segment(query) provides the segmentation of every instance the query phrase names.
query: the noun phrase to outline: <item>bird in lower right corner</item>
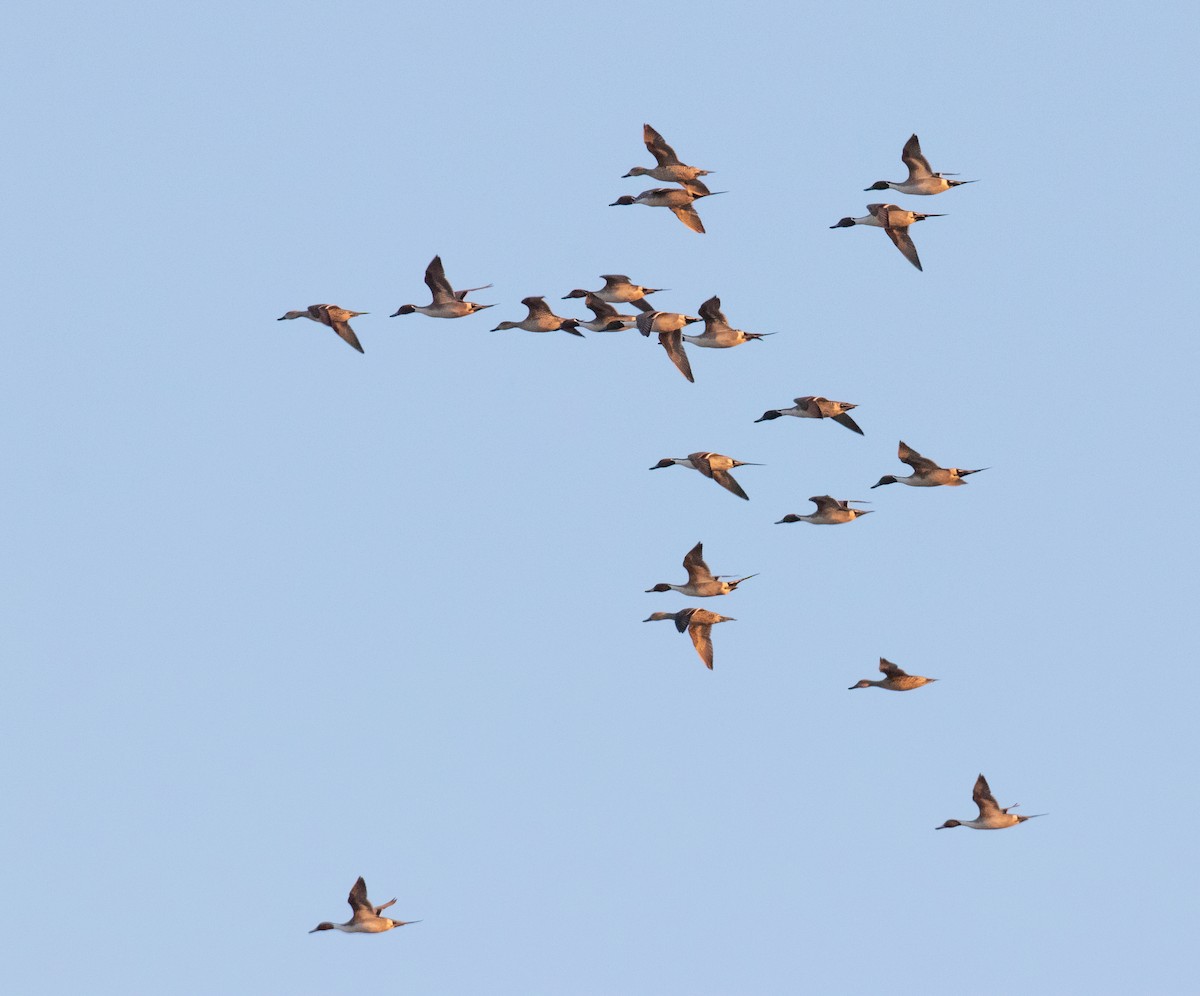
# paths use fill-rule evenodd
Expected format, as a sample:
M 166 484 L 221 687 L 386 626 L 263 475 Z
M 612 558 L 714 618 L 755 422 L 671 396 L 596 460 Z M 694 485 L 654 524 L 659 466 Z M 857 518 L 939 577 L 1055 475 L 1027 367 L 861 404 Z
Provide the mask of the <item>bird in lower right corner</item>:
M 917 213 L 903 209 L 893 204 L 867 204 L 868 215 L 859 218 L 845 217 L 829 228 L 833 229 L 862 225 L 883 228 L 901 253 L 919 270 L 923 270 L 916 248 L 908 232 L 910 226 L 929 217 L 939 217 L 943 214 Z
M 1001 809 L 998 805 L 982 772 L 974 785 L 972 798 L 979 810 L 976 820 L 964 821 L 951 819 L 935 829 L 951 828 L 961 826 L 983 830 L 1006 828 L 1045 814 L 1018 815 L 1009 813 L 1010 809 L 1017 808 L 1017 804 Z

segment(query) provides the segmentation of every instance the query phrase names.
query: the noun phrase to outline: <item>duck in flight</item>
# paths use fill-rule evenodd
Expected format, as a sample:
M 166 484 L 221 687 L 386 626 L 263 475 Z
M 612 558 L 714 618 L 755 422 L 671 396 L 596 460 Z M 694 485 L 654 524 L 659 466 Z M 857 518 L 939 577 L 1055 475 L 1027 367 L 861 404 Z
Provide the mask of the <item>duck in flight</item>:
M 634 166 L 624 176 L 625 178 L 645 175 L 662 182 L 693 183 L 707 192 L 706 188 L 699 182 L 698 177 L 709 175 L 710 171 L 683 164 L 679 159 L 672 147 L 667 144 L 659 132 L 648 124 L 644 124 L 643 137 L 645 145 L 656 161 L 656 166 L 652 168 Z
M 942 468 L 933 461 L 924 457 L 901 440 L 898 449 L 898 459 L 913 468 L 913 473 L 905 478 L 888 475 L 881 478 L 872 488 L 895 483 L 918 487 L 947 486 L 958 486 L 968 483 L 962 478 L 989 468 L 972 469 L 950 468 Z
M 662 469 L 678 465 L 690 468 L 698 471 L 738 497 L 749 500 L 748 496 L 737 482 L 732 477 L 728 470 L 736 467 L 761 465 L 736 460 L 724 455 L 708 452 L 696 452 L 685 458 L 665 458 L 649 469 Z
M 641 311 L 648 312 L 655 310 L 653 306 L 644 300 L 646 296 L 659 292 L 664 289 L 646 287 L 633 284 L 627 275 L 609 274 L 600 276 L 605 282 L 603 287 L 593 292 L 577 288 L 565 295 L 563 299 L 585 298 L 589 294 L 594 294 L 605 302 L 620 304 L 632 304 Z
M 935 829 L 951 828 L 961 826 L 982 830 L 999 829 L 1010 827 L 1045 814 L 1018 815 L 1009 813 L 1010 809 L 1017 808 L 1017 804 L 1001 809 L 998 805 L 983 774 L 980 774 L 973 788 L 972 798 L 978 809 L 978 818 L 969 821 L 949 820 Z
M 861 435 L 862 430 L 848 413 L 858 405 L 839 401 L 835 401 L 819 396 L 806 396 L 794 399 L 794 407 L 789 409 L 771 410 L 764 413 L 756 422 L 772 420 L 785 416 L 820 419 L 828 418 Z
M 690 597 L 710 597 L 728 594 L 736 589 L 739 584 L 757 575 L 751 575 L 732 581 L 725 580 L 723 576 L 714 576 L 703 559 L 702 543 L 698 542 L 688 553 L 683 560 L 683 566 L 688 574 L 688 582 L 683 585 L 674 585 L 666 583 L 657 584 L 645 593 L 664 592 L 673 590 Z
M 850 690 L 872 687 L 879 687 L 887 690 L 904 691 L 916 689 L 937 680 L 922 676 L 910 675 L 894 664 L 884 658 L 879 657 L 879 671 L 886 676 L 880 680 L 861 679 Z
M 381 912 L 396 903 L 395 899 L 375 907 L 369 900 L 364 879 L 360 875 L 349 893 L 348 902 L 352 910 L 352 918 L 345 923 L 320 922 L 310 933 L 327 930 L 335 930 L 354 933 L 378 933 L 419 921 L 402 921 L 380 916 Z
M 713 625 L 723 622 L 737 620 L 700 608 L 687 608 L 675 613 L 661 612 L 652 613 L 644 622 L 668 620 L 674 621 L 677 631 L 681 633 L 686 631 L 690 636 L 699 656 L 709 670 L 713 670 L 713 649 L 711 637 L 711 629 Z
M 910 226 L 929 217 L 937 217 L 945 215 L 912 212 L 900 208 L 893 204 L 867 204 L 868 215 L 858 218 L 844 217 L 830 229 L 851 227 L 857 225 L 862 225 L 883 228 L 901 253 L 919 270 L 923 270 L 916 248 L 908 232 Z
M 817 505 L 816 512 L 806 515 L 789 514 L 775 524 L 802 522 L 813 524 L 840 524 L 852 522 L 859 517 L 870 514 L 871 510 L 861 510 L 850 507 L 851 503 L 862 503 L 861 500 L 839 500 L 827 495 L 810 497 L 810 501 Z
M 528 316 L 520 322 L 503 321 L 493 331 L 516 329 L 541 333 L 562 330 L 583 338 L 577 327 L 580 323 L 574 319 L 565 319 L 552 313 L 543 296 L 529 296 L 520 301 L 528 308 Z
M 637 315 L 622 315 L 610 304 L 604 301 L 595 294 L 588 291 L 584 298 L 585 305 L 594 315 L 594 319 L 579 323 L 579 327 L 595 332 L 605 332 L 618 331 L 635 327 L 637 319 Z
M 731 327 L 721 309 L 720 298 L 713 296 L 704 302 L 699 309 L 699 313 L 705 324 L 703 334 L 696 336 L 683 335 L 683 339 L 687 342 L 700 347 L 715 348 L 731 348 L 753 340 L 759 340 L 775 333 L 749 333 Z
M 690 181 L 680 188 L 652 188 L 634 196 L 624 195 L 608 206 L 641 204 L 647 206 L 669 208 L 681 222 L 694 232 L 705 234 L 705 229 L 703 223 L 695 209 L 694 202 L 704 197 L 713 196 L 726 191 L 710 192 L 700 181 Z
M 428 307 L 409 304 L 402 305 L 391 317 L 418 313 L 431 317 L 448 319 L 463 317 L 494 306 L 489 304 L 481 304 L 465 301 L 466 294 L 488 288 L 491 284 L 455 291 L 447 280 L 440 256 L 435 256 L 426 269 L 424 281 L 430 290 L 433 299 Z
M 673 363 L 689 382 L 694 382 L 694 377 L 683 344 L 682 329 L 688 325 L 698 322 L 699 318 L 677 313 L 653 311 L 643 313 L 636 319 L 636 326 L 643 336 L 647 337 L 656 333 L 660 343 Z
M 301 318 L 307 318 L 331 328 L 347 343 L 360 353 L 364 352 L 356 334 L 349 324 L 349 319 L 369 313 L 352 311 L 330 304 L 315 304 L 302 311 L 289 311 L 278 319 L 280 321 Z
M 913 134 L 905 144 L 902 151 L 902 161 L 909 171 L 907 179 L 899 182 L 880 180 L 864 190 L 885 190 L 890 189 L 909 195 L 935 195 L 956 186 L 977 182 L 947 179 L 948 174 L 934 173 L 922 152 L 917 135 Z

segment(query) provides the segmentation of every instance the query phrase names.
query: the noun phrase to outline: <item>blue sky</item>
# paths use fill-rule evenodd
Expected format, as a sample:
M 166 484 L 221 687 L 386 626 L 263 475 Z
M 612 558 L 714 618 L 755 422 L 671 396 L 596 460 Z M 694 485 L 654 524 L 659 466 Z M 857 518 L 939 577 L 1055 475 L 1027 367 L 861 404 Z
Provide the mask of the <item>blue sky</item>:
M 1193 991 L 1195 706 L 1189 678 L 1197 532 L 1184 504 L 1194 489 L 1195 255 L 1187 205 L 1195 142 L 1194 7 L 1071 4 L 939 9 L 923 22 L 885 4 L 734 7 L 672 3 L 609 11 L 517 2 L 498 8 L 377 4 L 32 5 L 18 7 L 0 73 L 9 100 L 4 271 L 15 313 L 0 394 L 7 431 L 3 728 L 6 974 L 19 992 L 324 993 L 355 987 L 432 994 L 921 993 L 950 987 L 1035 994 Z M 530 293 L 582 317 L 561 295 L 613 271 L 662 288 L 661 307 L 692 312 L 716 293 L 735 327 L 780 334 L 732 351 L 692 351 L 692 386 L 641 336 L 490 333 Z M 947 214 L 913 229 L 926 272 L 915 272 L 877 230 L 827 228 L 866 209 L 873 180 L 903 178 L 899 149 L 914 130 L 935 167 L 981 183 L 903 205 Z M 699 204 L 709 234 L 695 236 L 663 210 L 606 206 L 651 184 L 620 175 L 650 161 L 640 139 L 646 120 L 727 194 Z M 718 627 L 712 674 L 672 627 L 640 620 L 693 603 L 643 589 L 682 577 L 681 557 L 698 539 L 717 573 L 761 573 L 732 596 L 702 603 L 739 621 Z M 387 315 L 426 296 L 421 273 L 437 252 L 456 286 L 494 282 L 487 314 L 453 322 Z M 359 874 L 398 917 L 425 922 L 379 937 L 305 933 L 320 920 L 346 918 L 345 893 Z M 899 438 L 944 464 L 992 468 L 956 489 L 867 488 L 897 463 Z M 999 835 L 932 828 L 972 814 L 970 787 L 982 770 L 1002 803 L 1052 815 Z M 739 472 L 749 503 L 684 470 L 648 474 L 656 460 L 701 449 L 766 464 Z M 837 530 L 772 523 L 820 493 L 873 500 L 876 514 Z M 804 393 L 856 402 L 863 438 L 827 422 L 752 420 Z M 320 300 L 360 310 L 361 357 L 320 326 L 274 319 Z M 847 691 L 882 655 L 939 683 L 908 695 Z

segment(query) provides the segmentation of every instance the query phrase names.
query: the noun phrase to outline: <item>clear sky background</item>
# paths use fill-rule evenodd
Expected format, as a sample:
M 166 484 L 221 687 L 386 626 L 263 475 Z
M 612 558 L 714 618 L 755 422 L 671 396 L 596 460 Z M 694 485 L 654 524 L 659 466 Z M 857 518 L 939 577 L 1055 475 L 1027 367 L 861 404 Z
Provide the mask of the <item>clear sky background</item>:
M 1195 644 L 1195 322 L 1196 16 L 1194 4 L 960 4 L 909 16 L 894 4 L 576 6 L 519 2 L 498 6 L 375 3 L 21 4 L 7 19 L 4 249 L 10 344 L 3 370 L 5 535 L 3 914 L 5 988 L 14 993 L 738 994 L 743 993 L 1195 993 Z M 690 350 L 697 383 L 686 383 L 652 339 L 488 331 L 533 293 L 582 318 L 581 302 L 556 300 L 608 271 L 660 288 L 659 306 L 691 312 L 716 293 L 735 327 L 780 334 L 731 351 Z M 643 589 L 682 578 L 681 557 L 699 539 L 716 573 L 761 573 L 730 597 L 697 603 L 738 619 L 715 630 L 716 671 L 705 671 L 686 637 L 644 617 L 697 602 Z M 705 237 L 658 209 L 606 205 L 654 184 L 621 175 L 651 161 L 640 139 L 647 121 L 727 194 L 701 203 Z M 494 310 L 460 321 L 386 317 L 404 302 L 427 303 L 422 270 L 439 252 L 456 287 L 491 282 Z M 915 271 L 877 230 L 828 228 L 884 198 L 945 215 L 912 230 L 926 270 Z M 875 179 L 903 179 L 899 149 L 914 130 L 934 167 L 982 182 L 929 199 L 863 192 Z M 894 472 L 899 438 L 945 465 L 992 468 L 961 489 L 868 488 Z M 344 898 L 358 874 L 413 927 L 372 937 L 306 931 L 350 914 Z M 933 828 L 974 814 L 970 786 L 982 770 L 1002 803 L 1051 815 L 1000 834 Z M 752 420 L 804 393 L 856 402 L 863 438 L 829 422 Z M 772 523 L 822 493 L 873 500 L 874 515 L 838 529 Z M 699 449 L 766 464 L 740 471 L 744 503 L 690 471 L 646 468 Z M 321 326 L 275 318 L 318 301 L 360 310 L 361 357 Z M 846 691 L 883 656 L 940 682 L 917 692 Z

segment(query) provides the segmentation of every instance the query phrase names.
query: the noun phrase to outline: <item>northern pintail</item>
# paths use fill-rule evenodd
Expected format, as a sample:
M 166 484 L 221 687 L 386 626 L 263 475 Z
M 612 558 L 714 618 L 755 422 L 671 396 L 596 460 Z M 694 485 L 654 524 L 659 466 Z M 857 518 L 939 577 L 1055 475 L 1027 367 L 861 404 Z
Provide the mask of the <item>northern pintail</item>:
M 862 510 L 849 507 L 852 502 L 861 503 L 861 500 L 839 500 L 827 495 L 809 497 L 808 500 L 816 504 L 817 508 L 814 513 L 806 515 L 789 514 L 775 524 L 802 522 L 814 524 L 839 524 L 851 522 L 864 515 L 870 514 L 871 510 Z
M 849 689 L 851 690 L 870 687 L 879 687 L 887 690 L 904 691 L 915 689 L 938 679 L 914 675 L 910 675 L 883 657 L 879 657 L 879 671 L 885 675 L 885 679 L 877 680 L 862 679 Z
M 669 208 L 687 227 L 698 233 L 705 234 L 705 228 L 694 207 L 694 201 L 704 197 L 713 196 L 726 191 L 711 192 L 696 180 L 680 188 L 652 188 L 634 196 L 624 195 L 608 206 L 640 204 L 653 207 L 657 206 Z
M 654 128 L 648 124 L 644 124 L 643 136 L 645 145 L 656 161 L 656 167 L 652 168 L 634 166 L 623 176 L 627 178 L 644 175 L 660 181 L 682 183 L 693 182 L 702 187 L 697 178 L 708 175 L 712 172 L 683 164 L 674 151 Z
M 725 617 L 701 608 L 687 608 L 675 613 L 656 612 L 642 622 L 669 620 L 673 620 L 679 633 L 687 631 L 700 657 L 709 670 L 713 670 L 713 648 L 711 638 L 711 629 L 713 625 L 727 621 L 737 621 L 731 617 Z
M 690 454 L 685 458 L 663 458 L 650 470 L 661 469 L 678 465 L 694 469 L 714 481 L 727 490 L 744 499 L 749 500 L 747 495 L 729 472 L 730 469 L 742 466 L 752 466 L 761 465 L 737 460 L 727 456 L 710 452 L 699 452 Z
M 543 296 L 532 296 L 522 299 L 521 303 L 527 307 L 529 314 L 522 322 L 503 321 L 491 331 L 518 329 L 533 332 L 549 332 L 561 330 L 582 337 L 582 333 L 576 329 L 580 323 L 574 319 L 564 319 L 552 313 Z
M 648 312 L 656 309 L 643 299 L 648 295 L 660 292 L 662 288 L 650 288 L 633 284 L 626 275 L 610 274 L 600 276 L 605 282 L 603 287 L 593 292 L 578 288 L 565 295 L 563 300 L 583 297 L 592 292 L 604 302 L 632 304 L 641 311 Z
M 481 304 L 465 301 L 465 297 L 469 292 L 489 288 L 491 284 L 455 291 L 446 278 L 440 256 L 435 256 L 426 269 L 424 280 L 432 295 L 432 303 L 428 306 L 419 306 L 411 304 L 403 305 L 389 317 L 418 313 L 431 317 L 448 319 L 461 317 L 495 306 L 490 304 Z
M 978 181 L 966 181 L 946 179 L 947 174 L 933 172 L 921 150 L 917 134 L 913 134 L 905 144 L 902 151 L 902 162 L 907 166 L 909 174 L 906 180 L 899 182 L 880 180 L 864 190 L 885 190 L 889 188 L 908 195 L 933 195 L 946 191 L 952 187 Z
M 683 585 L 674 585 L 666 583 L 657 584 L 645 593 L 673 591 L 692 597 L 709 597 L 728 594 L 737 588 L 739 584 L 757 575 L 750 575 L 733 581 L 723 580 L 724 576 L 714 576 L 703 559 L 702 543 L 698 542 L 688 553 L 683 560 L 683 566 L 688 574 L 688 582 Z
M 332 304 L 315 304 L 302 311 L 289 311 L 277 320 L 288 320 L 304 317 L 332 328 L 345 342 L 361 353 L 365 352 L 349 323 L 349 319 L 369 313 L 351 311 Z
M 968 475 L 976 473 L 989 468 L 981 468 L 972 470 L 957 468 L 942 468 L 933 461 L 924 457 L 901 440 L 898 449 L 898 459 L 913 468 L 913 474 L 905 477 L 886 475 L 879 480 L 872 488 L 895 483 L 900 483 L 915 487 L 956 486 L 967 483 L 963 478 Z
M 352 910 L 352 918 L 345 923 L 320 922 L 310 933 L 326 930 L 337 930 L 345 932 L 366 933 L 384 932 L 397 927 L 421 921 L 402 921 L 380 916 L 380 912 L 396 903 L 395 899 L 376 907 L 367 899 L 367 891 L 364 879 L 360 875 L 349 893 L 348 902 Z
M 720 308 L 720 297 L 712 296 L 699 307 L 699 313 L 705 324 L 704 332 L 698 336 L 683 335 L 685 341 L 697 346 L 709 348 L 730 348 L 754 340 L 758 340 L 775 333 L 749 333 L 731 327 Z
M 861 429 L 848 413 L 852 409 L 857 408 L 856 404 L 830 400 L 819 396 L 806 396 L 794 399 L 794 407 L 789 409 L 771 410 L 764 413 L 756 422 L 771 420 L 784 416 L 793 416 L 803 418 L 823 419 L 828 418 L 859 434 L 863 434 Z
M 1002 809 L 998 805 L 983 774 L 980 774 L 974 786 L 972 797 L 979 810 L 978 817 L 971 821 L 948 820 L 935 830 L 960 826 L 983 830 L 1000 829 L 1016 825 L 1029 819 L 1048 814 L 1034 814 L 1022 816 L 1008 813 L 1010 809 L 1017 808 L 1018 803 Z
M 683 346 L 681 330 L 688 325 L 698 322 L 699 318 L 676 313 L 654 311 L 644 313 L 638 316 L 636 326 L 643 336 L 657 334 L 660 342 L 670 359 L 689 382 L 695 382 L 689 361 Z
M 867 208 L 869 215 L 859 218 L 844 217 L 832 229 L 863 225 L 883 228 L 901 253 L 919 270 L 923 270 L 914 244 L 907 230 L 910 225 L 930 217 L 945 216 L 940 214 L 924 214 L 907 211 L 893 204 L 869 204 Z
M 616 309 L 593 293 L 589 292 L 584 297 L 585 305 L 594 314 L 594 319 L 586 322 L 579 322 L 579 326 L 594 332 L 617 331 L 636 327 L 637 315 L 627 315 L 619 314 Z

